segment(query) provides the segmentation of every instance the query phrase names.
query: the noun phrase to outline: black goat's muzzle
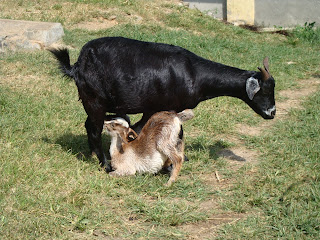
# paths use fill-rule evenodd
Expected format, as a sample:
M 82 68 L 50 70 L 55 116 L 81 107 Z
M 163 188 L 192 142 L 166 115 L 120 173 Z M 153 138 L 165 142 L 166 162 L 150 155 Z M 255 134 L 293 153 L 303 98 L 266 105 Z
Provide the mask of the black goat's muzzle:
M 263 113 L 262 117 L 265 119 L 273 119 L 275 116 L 276 112 L 276 108 L 274 105 L 273 107 L 268 109 L 269 110 L 263 111 Z

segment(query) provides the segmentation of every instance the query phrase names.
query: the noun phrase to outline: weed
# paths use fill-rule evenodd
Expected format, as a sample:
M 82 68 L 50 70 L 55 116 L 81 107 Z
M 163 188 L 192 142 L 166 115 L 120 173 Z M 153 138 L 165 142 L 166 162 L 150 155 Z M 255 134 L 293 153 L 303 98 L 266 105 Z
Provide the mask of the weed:
M 316 27 L 315 22 L 310 23 L 306 22 L 302 28 L 302 26 L 298 26 L 292 31 L 292 35 L 289 39 L 290 43 L 295 44 L 297 43 L 297 41 L 307 42 L 314 45 L 315 44 L 319 44 L 320 42 L 320 29 Z

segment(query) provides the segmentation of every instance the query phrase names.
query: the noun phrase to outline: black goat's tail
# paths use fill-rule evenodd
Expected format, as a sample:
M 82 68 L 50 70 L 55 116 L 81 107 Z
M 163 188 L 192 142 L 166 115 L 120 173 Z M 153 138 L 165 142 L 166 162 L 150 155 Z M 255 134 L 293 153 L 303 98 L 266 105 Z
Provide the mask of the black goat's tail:
M 68 49 L 64 48 L 60 48 L 62 49 L 49 49 L 49 50 L 59 62 L 59 67 L 63 74 L 71 78 L 74 78 L 73 70 L 73 66 L 70 65 L 70 60 L 69 53 Z
M 192 110 L 191 109 L 187 109 L 181 112 L 177 113 L 178 118 L 183 122 L 193 118 L 194 116 L 194 114 Z

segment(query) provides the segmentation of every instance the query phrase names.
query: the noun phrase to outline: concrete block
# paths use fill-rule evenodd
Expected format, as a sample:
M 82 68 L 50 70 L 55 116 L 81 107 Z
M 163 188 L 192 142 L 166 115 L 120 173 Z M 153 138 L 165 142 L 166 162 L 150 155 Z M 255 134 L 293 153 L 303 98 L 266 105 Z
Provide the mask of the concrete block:
M 241 25 L 245 24 L 254 25 L 254 17 L 255 13 L 254 8 L 255 4 L 255 0 L 228 0 L 227 3 L 227 21 L 233 23 L 237 25 Z
M 320 0 L 267 0 L 255 0 L 255 24 L 260 26 L 267 27 L 294 27 L 298 25 L 303 26 L 307 22 L 309 23 L 316 22 L 316 25 L 319 26 L 320 20 Z
M 64 34 L 63 28 L 60 23 L 42 22 L 25 21 L 19 20 L 0 19 L 0 51 L 4 51 L 8 49 L 12 50 L 27 49 L 31 50 L 42 49 L 49 46 L 54 43 L 60 40 Z
M 208 15 L 218 19 L 226 19 L 226 0 L 184 0 L 185 3 L 192 9 L 197 9 L 207 14 Z

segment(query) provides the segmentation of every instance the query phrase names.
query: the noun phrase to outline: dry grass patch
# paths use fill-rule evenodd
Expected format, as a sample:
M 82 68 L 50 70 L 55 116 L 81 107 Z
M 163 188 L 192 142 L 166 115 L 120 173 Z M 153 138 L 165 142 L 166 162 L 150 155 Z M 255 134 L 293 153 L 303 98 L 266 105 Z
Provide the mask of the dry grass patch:
M 57 86 L 48 81 L 44 81 L 43 77 L 36 75 L 7 75 L 5 79 L 4 80 L 4 84 L 5 82 L 6 86 L 15 91 L 23 92 L 26 93 L 30 93 L 30 95 L 40 95 L 38 94 L 44 95 L 49 93 L 53 94 L 52 93 L 60 95 L 61 93 L 61 89 Z

